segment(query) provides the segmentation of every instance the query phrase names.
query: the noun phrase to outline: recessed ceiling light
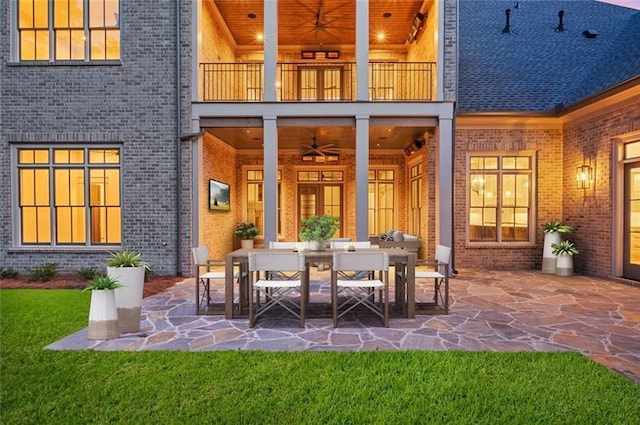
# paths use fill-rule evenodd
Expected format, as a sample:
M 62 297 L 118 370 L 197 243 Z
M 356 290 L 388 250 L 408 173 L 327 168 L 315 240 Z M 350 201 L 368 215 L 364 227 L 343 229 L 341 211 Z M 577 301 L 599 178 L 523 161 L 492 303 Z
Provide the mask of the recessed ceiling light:
M 392 15 L 393 14 L 389 12 L 385 12 L 382 16 L 385 18 L 390 18 Z
M 249 17 L 247 18 L 254 19 L 257 17 L 256 14 L 252 13 L 249 13 L 247 16 Z

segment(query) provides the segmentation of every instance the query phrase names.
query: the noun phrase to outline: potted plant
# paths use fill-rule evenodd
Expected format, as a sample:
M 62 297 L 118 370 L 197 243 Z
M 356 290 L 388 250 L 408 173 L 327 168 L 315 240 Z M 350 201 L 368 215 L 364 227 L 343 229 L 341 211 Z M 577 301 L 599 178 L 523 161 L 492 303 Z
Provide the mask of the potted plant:
M 556 273 L 557 276 L 569 276 L 573 275 L 574 264 L 573 263 L 573 255 L 579 254 L 579 252 L 574 243 L 568 240 L 562 240 L 560 243 L 552 245 L 553 250 L 553 254 L 557 256 Z
M 552 244 L 560 244 L 562 234 L 567 234 L 572 232 L 576 229 L 570 225 L 562 224 L 558 220 L 545 223 L 542 227 L 542 232 L 544 236 L 542 270 L 543 273 L 549 273 L 553 274 L 556 273 L 556 268 L 557 256 L 553 254 Z
M 331 239 L 339 227 L 339 217 L 325 214 L 320 216 L 311 216 L 303 220 L 299 234 L 300 239 L 303 241 L 309 241 L 311 250 L 319 250 L 323 248 L 327 240 Z
M 120 334 L 115 296 L 115 290 L 124 286 L 109 276 L 97 275 L 90 281 L 90 285 L 83 290 L 92 290 L 87 333 L 87 338 L 104 340 L 118 338 Z
M 241 249 L 253 249 L 253 239 L 258 235 L 259 231 L 257 227 L 254 223 L 250 222 L 240 222 L 236 227 L 235 231 L 235 235 L 241 239 Z
M 122 250 L 110 253 L 106 263 L 108 276 L 124 285 L 115 291 L 115 296 L 118 316 L 118 320 L 120 331 L 124 333 L 139 332 L 140 330 L 141 309 L 145 272 L 150 269 L 150 264 L 142 260 L 141 253 L 127 249 Z

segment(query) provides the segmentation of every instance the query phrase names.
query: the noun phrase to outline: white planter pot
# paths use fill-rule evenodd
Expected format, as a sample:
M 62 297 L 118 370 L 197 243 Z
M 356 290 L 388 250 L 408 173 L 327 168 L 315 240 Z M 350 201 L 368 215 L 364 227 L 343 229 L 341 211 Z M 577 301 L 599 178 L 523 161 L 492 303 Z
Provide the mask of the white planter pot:
M 572 276 L 574 270 L 573 255 L 561 255 L 557 257 L 556 268 L 556 276 Z
M 308 242 L 309 244 L 309 249 L 312 251 L 319 251 L 325 248 L 325 242 L 323 241 L 313 241 L 313 240 Z
M 140 332 L 141 308 L 143 293 L 145 267 L 107 267 L 108 276 L 126 286 L 115 289 L 115 296 L 117 309 L 119 328 L 122 333 Z
M 242 249 L 253 249 L 254 245 L 254 240 L 252 239 L 247 240 L 245 239 L 241 239 L 240 244 Z
M 552 253 L 553 249 L 551 246 L 553 244 L 559 244 L 561 240 L 561 235 L 557 232 L 552 233 L 546 233 L 544 239 L 543 251 L 542 272 L 545 273 L 556 274 L 556 268 L 557 256 Z
M 117 338 L 120 336 L 114 290 L 92 290 L 87 333 L 87 338 L 103 340 Z

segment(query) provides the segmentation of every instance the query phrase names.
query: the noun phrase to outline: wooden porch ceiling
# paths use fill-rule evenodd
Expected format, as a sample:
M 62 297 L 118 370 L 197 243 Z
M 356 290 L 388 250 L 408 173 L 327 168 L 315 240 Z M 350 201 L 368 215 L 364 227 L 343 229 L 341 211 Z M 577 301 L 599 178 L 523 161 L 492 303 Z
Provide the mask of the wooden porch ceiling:
M 283 150 L 292 149 L 305 149 L 303 145 L 312 145 L 314 137 L 319 147 L 331 144 L 334 149 L 355 149 L 355 127 L 335 127 L 283 127 L 278 130 L 278 148 Z M 420 138 L 430 129 L 422 127 L 400 127 L 376 126 L 370 128 L 369 146 L 371 150 L 384 149 L 403 149 L 416 139 Z M 263 132 L 261 128 L 208 128 L 207 131 L 233 147 L 237 149 L 262 149 Z
M 321 48 L 330 48 L 336 46 L 355 45 L 355 26 L 356 2 L 352 0 L 278 0 L 278 23 L 279 27 L 278 42 L 280 47 Z M 433 0 L 369 0 L 370 44 L 384 46 L 404 46 L 412 23 L 417 13 L 426 11 Z M 264 0 L 211 0 L 220 13 L 229 31 L 232 35 L 238 47 L 255 47 L 261 43 L 256 40 L 256 34 L 263 32 L 264 22 Z M 378 40 L 377 36 L 380 31 L 385 34 L 385 40 Z

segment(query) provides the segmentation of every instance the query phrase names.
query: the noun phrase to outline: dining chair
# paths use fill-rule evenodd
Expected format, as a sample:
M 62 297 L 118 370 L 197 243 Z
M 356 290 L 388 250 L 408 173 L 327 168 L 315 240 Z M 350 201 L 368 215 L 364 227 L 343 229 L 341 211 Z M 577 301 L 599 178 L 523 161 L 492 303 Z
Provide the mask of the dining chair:
M 331 282 L 333 315 L 333 326 L 338 327 L 338 319 L 359 306 L 363 306 L 377 315 L 381 318 L 384 326 L 388 327 L 389 306 L 388 301 L 389 273 L 389 254 L 385 252 L 373 252 L 362 251 L 358 252 L 334 252 Z M 376 290 L 379 294 L 378 303 L 374 302 Z M 371 271 L 378 272 L 378 278 L 372 275 Z M 341 301 L 337 298 L 342 295 L 347 298 Z
M 448 314 L 449 306 L 449 265 L 451 252 L 451 248 L 443 245 L 436 245 L 435 258 L 418 260 L 415 273 L 415 279 L 434 279 L 434 295 L 433 302 L 429 303 L 416 303 L 416 308 L 423 306 L 438 306 L 440 301 L 445 314 Z M 432 269 L 426 269 L 426 266 L 432 266 Z
M 309 249 L 309 242 L 307 241 L 302 242 L 290 241 L 269 241 L 269 249 L 283 249 L 300 250 Z
M 207 246 L 192 247 L 192 252 L 196 275 L 196 313 L 199 314 L 205 310 L 210 313 L 209 309 L 212 305 L 210 292 L 211 280 L 220 280 L 222 285 L 224 285 L 225 277 L 225 272 L 212 270 L 213 267 L 224 267 L 224 261 L 220 260 L 214 260 L 210 259 Z M 240 284 L 239 293 L 239 306 L 240 314 L 243 314 L 243 307 L 246 303 L 246 293 L 244 285 Z M 234 272 L 234 279 L 241 284 L 240 272 Z M 202 295 L 200 295 L 200 287 L 202 287 Z M 206 299 L 206 304 L 203 303 Z
M 302 252 L 251 251 L 248 256 L 250 294 L 249 299 L 249 326 L 253 328 L 258 317 L 275 307 L 278 306 L 300 319 L 300 326 L 304 328 L 305 314 L 305 298 L 302 293 L 302 283 L 301 276 L 305 268 L 305 258 Z M 261 304 L 261 291 L 265 291 L 264 304 Z M 297 295 L 299 302 L 295 301 L 290 295 Z M 266 277 L 260 278 L 261 274 Z
M 352 246 L 356 249 L 371 249 L 371 241 L 339 241 L 335 240 L 330 242 L 330 249 L 345 249 Z

